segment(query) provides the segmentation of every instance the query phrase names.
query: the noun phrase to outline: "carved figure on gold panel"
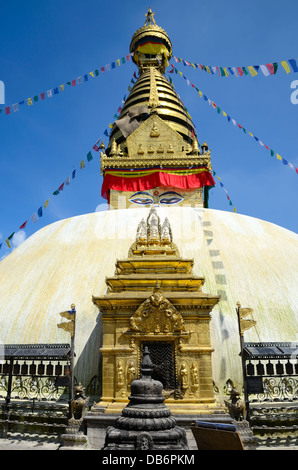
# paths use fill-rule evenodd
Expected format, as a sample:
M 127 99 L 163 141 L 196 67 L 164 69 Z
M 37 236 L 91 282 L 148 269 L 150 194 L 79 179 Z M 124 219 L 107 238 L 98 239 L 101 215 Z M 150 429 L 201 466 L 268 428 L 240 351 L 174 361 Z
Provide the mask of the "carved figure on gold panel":
M 158 334 L 160 333 L 167 334 L 175 332 L 184 332 L 184 322 L 181 315 L 171 303 L 164 297 L 158 283 L 153 292 L 147 300 L 145 300 L 130 319 L 130 326 L 133 331 L 140 332 L 147 334 Z
M 197 367 L 195 363 L 192 363 L 191 369 L 190 372 L 191 378 L 191 382 L 192 388 L 197 388 L 198 386 L 198 371 Z
M 186 363 L 182 363 L 181 366 L 180 371 L 181 387 L 183 391 L 187 390 L 189 385 L 188 380 L 188 372 L 187 368 Z
M 130 362 L 128 366 L 127 375 L 127 384 L 129 387 L 131 383 L 136 377 L 136 370 L 134 362 Z
M 122 361 L 118 361 L 117 365 L 116 376 L 116 383 L 118 388 L 121 388 L 124 384 L 124 369 Z

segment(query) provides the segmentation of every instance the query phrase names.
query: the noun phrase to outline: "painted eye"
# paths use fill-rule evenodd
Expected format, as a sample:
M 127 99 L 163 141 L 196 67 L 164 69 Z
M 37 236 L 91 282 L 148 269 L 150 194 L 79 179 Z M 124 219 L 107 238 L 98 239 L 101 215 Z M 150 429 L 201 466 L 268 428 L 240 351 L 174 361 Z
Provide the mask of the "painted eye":
M 145 205 L 148 204 L 152 204 L 153 202 L 154 201 L 150 198 L 136 198 L 134 199 L 130 199 L 130 201 L 136 204 L 141 204 Z
M 180 202 L 184 199 L 183 198 L 175 196 L 171 197 L 162 197 L 160 200 L 160 204 L 175 204 Z

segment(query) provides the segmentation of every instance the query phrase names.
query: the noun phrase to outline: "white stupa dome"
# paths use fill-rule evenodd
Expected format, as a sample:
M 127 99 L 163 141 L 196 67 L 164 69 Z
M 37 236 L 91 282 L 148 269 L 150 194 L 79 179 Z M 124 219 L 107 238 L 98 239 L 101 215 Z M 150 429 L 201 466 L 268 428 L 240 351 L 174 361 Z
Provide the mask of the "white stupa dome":
M 116 259 L 127 257 L 129 248 L 135 239 L 137 224 L 148 215 L 148 209 L 135 209 L 98 212 L 74 217 L 51 224 L 34 234 L 0 263 L 0 342 L 6 344 L 29 343 L 66 343 L 70 341 L 69 334 L 56 326 L 62 320 L 59 313 L 70 308 L 72 303 L 76 305 L 77 317 L 75 344 L 76 357 L 75 376 L 87 386 L 91 379 L 99 373 L 99 351 L 101 340 L 101 328 L 100 315 L 92 300 L 92 295 L 97 296 L 104 294 L 106 290 L 105 277 L 114 274 Z M 235 384 L 243 382 L 239 354 L 240 348 L 236 310 L 236 304 L 253 309 L 253 319 L 257 322 L 255 327 L 245 333 L 245 341 L 297 341 L 298 323 L 298 294 L 297 287 L 298 235 L 276 225 L 247 216 L 215 210 L 174 207 L 157 209 L 161 218 L 168 217 L 172 227 L 173 237 L 182 257 L 195 259 L 193 273 L 205 277 L 204 292 L 215 295 L 221 295 L 221 301 L 212 309 L 211 340 L 213 348 L 213 378 L 220 390 L 230 378 Z

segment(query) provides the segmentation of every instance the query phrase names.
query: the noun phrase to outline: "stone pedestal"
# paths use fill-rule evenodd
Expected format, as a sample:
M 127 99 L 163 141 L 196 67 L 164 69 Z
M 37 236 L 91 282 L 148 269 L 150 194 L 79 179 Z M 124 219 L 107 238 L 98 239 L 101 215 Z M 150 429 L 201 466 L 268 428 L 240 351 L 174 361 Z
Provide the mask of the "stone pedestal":
M 88 438 L 84 431 L 84 424 L 83 419 L 78 420 L 70 419 L 65 433 L 61 435 L 61 440 L 62 438 L 63 443 L 59 450 L 85 450 L 87 447 Z

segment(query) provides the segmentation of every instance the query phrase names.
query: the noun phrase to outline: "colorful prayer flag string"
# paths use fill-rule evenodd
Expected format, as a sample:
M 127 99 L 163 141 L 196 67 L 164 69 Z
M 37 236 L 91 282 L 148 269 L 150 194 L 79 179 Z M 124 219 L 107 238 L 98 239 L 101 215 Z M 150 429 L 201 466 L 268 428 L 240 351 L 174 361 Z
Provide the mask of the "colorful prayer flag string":
M 253 77 L 257 75 L 261 72 L 265 76 L 275 75 L 280 68 L 279 63 L 287 74 L 294 72 L 298 72 L 298 59 L 293 59 L 283 60 L 279 62 L 274 62 L 260 65 L 236 67 L 209 66 L 187 61 L 187 60 L 173 56 L 174 60 L 178 63 L 182 63 L 186 66 L 192 66 L 193 68 L 202 70 L 210 74 L 217 75 L 217 74 L 222 77 L 234 76 L 235 77 L 251 76 Z
M 23 107 L 26 102 L 29 107 L 40 100 L 42 101 L 47 98 L 51 98 L 56 95 L 65 90 L 66 85 L 73 87 L 84 83 L 89 81 L 91 77 L 92 79 L 98 76 L 105 71 L 109 71 L 129 61 L 133 53 L 127 55 L 108 64 L 83 75 L 77 78 L 43 92 L 27 98 L 16 103 L 5 107 L 6 108 L 0 108 L 0 116 L 4 110 L 4 115 L 8 115 L 19 111 Z
M 44 215 L 44 210 L 48 207 L 50 199 L 48 198 L 42 206 L 40 206 L 38 210 L 32 214 L 30 218 L 26 220 L 19 228 L 19 230 L 24 230 L 26 227 L 29 219 L 34 223 L 37 223 L 39 219 Z M 51 195 L 58 196 L 64 189 L 64 187 L 70 185 L 70 182 L 76 178 L 77 169 L 73 169 L 71 174 L 66 179 Z M 86 156 L 87 163 L 93 160 L 92 150 L 96 152 L 100 152 L 100 147 L 99 143 L 102 138 L 101 136 L 93 146 L 91 151 L 90 149 Z M 5 239 L 6 244 L 8 248 L 11 248 L 11 242 L 15 233 L 14 231 L 10 236 Z M 86 162 L 84 158 L 79 165 L 81 170 L 86 167 Z M 126 99 L 126 95 L 125 94 L 122 100 L 122 104 L 124 104 Z M 107 128 L 103 133 L 104 135 L 109 136 Z M 118 107 L 118 112 L 121 112 L 122 108 Z M 0 250 L 1 250 L 3 243 L 0 243 Z
M 258 143 L 263 147 L 270 151 L 270 155 L 272 156 L 276 155 L 276 158 L 284 164 L 288 166 L 298 174 L 298 168 L 294 166 L 294 165 L 261 141 L 261 140 L 241 125 L 234 119 L 232 118 L 224 111 L 218 106 L 210 99 L 200 90 L 183 75 L 181 71 L 180 71 L 172 65 L 172 70 L 169 72 L 178 74 L 186 80 L 188 85 L 191 85 L 199 94 L 200 98 L 202 98 L 206 101 L 216 110 L 218 114 L 222 114 L 228 121 L 233 123 L 234 126 L 240 128 L 246 134 L 253 138 Z
M 231 200 L 231 199 L 223 183 L 222 182 L 221 178 L 218 176 L 214 170 L 212 170 L 212 172 L 213 176 L 217 178 L 219 181 L 220 187 L 222 188 L 226 195 L 229 202 L 229 205 L 233 207 L 233 212 L 237 213 L 237 211 Z

